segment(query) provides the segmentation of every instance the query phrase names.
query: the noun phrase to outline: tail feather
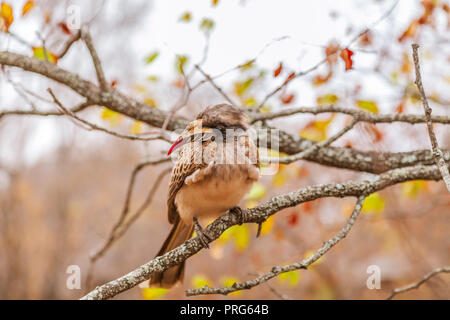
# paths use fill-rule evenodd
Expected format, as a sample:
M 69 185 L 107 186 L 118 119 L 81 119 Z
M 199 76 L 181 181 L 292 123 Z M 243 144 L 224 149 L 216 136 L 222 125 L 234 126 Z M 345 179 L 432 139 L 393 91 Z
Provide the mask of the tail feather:
M 167 238 L 158 253 L 157 256 L 163 255 L 164 254 L 179 246 L 191 237 L 194 229 L 193 224 L 189 225 L 186 224 L 178 217 L 177 221 L 174 224 Z M 169 288 L 173 286 L 177 281 L 182 281 L 184 276 L 185 261 L 180 264 L 170 268 L 163 272 L 158 272 L 152 275 L 150 282 L 150 286 L 157 287 Z

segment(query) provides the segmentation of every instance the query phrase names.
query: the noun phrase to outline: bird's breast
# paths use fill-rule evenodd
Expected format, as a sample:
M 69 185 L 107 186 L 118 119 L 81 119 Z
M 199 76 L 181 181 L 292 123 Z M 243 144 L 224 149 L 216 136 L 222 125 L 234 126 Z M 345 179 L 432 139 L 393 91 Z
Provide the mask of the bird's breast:
M 239 204 L 241 200 L 250 189 L 252 185 L 259 177 L 259 171 L 254 165 L 246 164 L 239 165 L 235 164 L 217 164 L 208 166 L 195 172 L 185 180 L 183 187 L 179 190 L 175 198 L 175 203 L 181 218 L 185 223 L 190 224 L 194 216 L 201 218 L 211 218 L 216 217 L 224 213 L 229 209 Z

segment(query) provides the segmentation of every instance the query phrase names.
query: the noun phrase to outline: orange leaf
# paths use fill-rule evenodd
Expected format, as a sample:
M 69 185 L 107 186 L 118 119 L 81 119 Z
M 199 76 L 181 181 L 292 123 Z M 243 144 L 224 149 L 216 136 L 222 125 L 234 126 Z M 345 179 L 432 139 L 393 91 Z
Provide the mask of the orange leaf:
M 276 77 L 280 75 L 279 74 L 281 73 L 283 67 L 281 61 L 279 65 L 276 69 L 275 69 L 273 74 L 275 78 Z
M 35 6 L 35 2 L 31 0 L 30 0 L 28 1 L 24 4 L 24 5 L 22 9 L 22 16 L 24 16 Z
M 13 14 L 13 10 L 11 6 L 7 3 L 2 1 L 1 5 L 0 14 L 0 30 L 6 33 L 8 32 L 9 28 L 12 23 L 14 19 Z
M 58 24 L 58 25 L 63 32 L 69 35 L 72 35 L 72 33 L 70 29 L 65 22 L 61 22 L 59 23 Z
M 340 53 L 340 56 L 343 60 L 345 63 L 345 71 L 352 69 L 353 62 L 352 60 L 352 56 L 354 53 L 350 49 L 346 48 L 347 49 L 343 49 Z
M 413 38 L 415 35 L 417 31 L 417 29 L 419 25 L 419 21 L 417 20 L 413 20 L 408 27 L 404 32 L 398 39 L 399 42 L 401 42 L 405 40 L 407 38 Z

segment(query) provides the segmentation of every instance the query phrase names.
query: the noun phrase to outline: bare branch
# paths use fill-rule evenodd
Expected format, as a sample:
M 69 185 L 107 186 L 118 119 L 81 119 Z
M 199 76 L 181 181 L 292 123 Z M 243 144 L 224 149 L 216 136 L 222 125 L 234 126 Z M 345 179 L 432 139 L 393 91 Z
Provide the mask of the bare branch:
M 228 96 L 214 81 L 211 77 L 210 75 L 209 75 L 205 72 L 202 69 L 199 65 L 195 65 L 195 68 L 205 77 L 207 81 L 211 83 L 211 84 L 230 104 L 236 107 L 239 107 L 239 105 L 232 101 Z
M 321 148 L 325 147 L 329 145 L 338 139 L 353 128 L 358 122 L 358 118 L 353 118 L 351 122 L 338 132 L 334 135 L 323 141 L 312 145 L 308 148 L 300 153 L 285 157 L 278 158 L 272 159 L 268 159 L 268 162 L 276 162 L 280 163 L 287 164 L 303 159 L 308 156 L 316 152 Z M 260 161 L 264 162 L 265 158 Z
M 81 38 L 81 30 L 78 30 L 64 45 L 62 50 L 61 51 L 57 56 L 58 59 L 60 59 L 64 57 L 69 50 L 73 44 Z
M 157 108 L 149 108 L 145 104 L 124 95 L 115 90 L 111 90 L 106 93 L 92 83 L 81 78 L 77 75 L 62 69 L 51 63 L 10 52 L 0 51 L 0 65 L 6 65 L 18 67 L 39 74 L 63 84 L 69 87 L 95 105 L 105 106 L 110 109 L 128 116 L 136 120 L 142 121 L 150 125 L 161 128 L 168 114 Z M 316 153 L 305 158 L 305 160 L 312 161 L 324 165 L 374 173 L 380 173 L 397 168 L 420 164 L 427 165 L 434 163 L 433 153 L 428 150 L 422 150 L 407 152 L 392 153 L 388 152 L 367 152 L 356 150 L 352 148 L 326 147 L 320 149 Z M 314 142 L 291 135 L 279 129 L 276 134 L 279 138 L 279 150 L 290 155 L 298 153 L 310 147 Z M 172 118 L 167 126 L 167 130 L 184 129 L 188 123 L 187 119 L 178 116 Z M 444 157 L 446 161 L 450 161 L 450 151 L 444 150 Z M 271 142 L 271 136 L 260 139 Z
M 94 46 L 93 43 L 92 39 L 89 32 L 87 28 L 83 28 L 81 32 L 81 36 L 87 47 L 90 53 L 95 69 L 98 81 L 101 89 L 105 91 L 109 90 L 109 86 L 106 80 L 101 63 L 100 59 Z
M 99 126 L 81 118 L 63 106 L 62 104 L 56 97 L 50 88 L 48 88 L 48 91 L 54 100 L 57 106 L 62 109 L 63 112 L 70 117 L 80 122 L 89 128 L 82 127 L 87 130 L 95 130 L 104 132 L 119 138 L 134 140 L 147 141 L 160 139 L 165 141 L 172 142 L 168 138 L 163 136 L 162 134 L 158 134 L 148 137 L 144 137 L 133 135 L 127 135 L 118 133 Z
M 287 108 L 278 112 L 262 114 L 257 114 L 253 115 L 251 122 L 254 123 L 258 121 L 276 119 L 276 118 L 285 117 L 300 113 L 320 114 L 323 113 L 338 113 L 350 115 L 362 122 L 377 123 L 384 123 L 403 122 L 413 124 L 424 123 L 427 121 L 426 116 L 422 115 L 404 114 L 376 114 L 361 110 L 339 107 L 332 105 L 328 106 L 309 107 Z M 432 121 L 436 123 L 450 124 L 450 116 L 442 115 L 432 116 Z
M 158 159 L 144 162 L 137 165 L 133 170 L 127 190 L 124 208 L 123 209 L 119 218 L 112 228 L 107 238 L 102 246 L 90 255 L 90 264 L 86 279 L 86 288 L 88 289 L 92 287 L 92 275 L 95 262 L 104 255 L 109 248 L 119 239 L 124 235 L 129 228 L 142 214 L 149 206 L 164 176 L 170 172 L 170 168 L 167 168 L 158 175 L 146 199 L 134 214 L 127 220 L 131 199 L 132 193 L 135 183 L 137 174 L 145 167 L 166 162 L 171 158 L 165 157 Z
M 417 289 L 424 283 L 436 275 L 440 273 L 450 273 L 450 266 L 444 266 L 446 267 L 438 268 L 426 274 L 423 278 L 416 282 L 410 284 L 403 287 L 394 289 L 390 295 L 385 299 L 389 300 L 393 299 L 393 297 L 400 293 L 401 293 L 415 289 Z
M 25 115 L 36 116 L 62 116 L 67 114 L 62 112 L 56 111 L 50 111 L 28 110 L 5 110 L 7 111 L 0 112 L 0 119 L 4 116 L 14 115 L 21 116 Z M 90 102 L 84 102 L 71 109 L 70 110 L 71 113 L 76 113 L 83 110 L 92 105 Z
M 307 269 L 309 266 L 320 258 L 339 242 L 344 238 L 345 238 L 354 224 L 357 217 L 360 213 L 366 196 L 363 195 L 358 197 L 358 198 L 353 211 L 350 217 L 344 226 L 336 236 L 329 240 L 323 243 L 322 247 L 317 250 L 314 254 L 300 262 L 283 266 L 274 266 L 271 271 L 256 278 L 242 283 L 234 283 L 231 287 L 213 288 L 207 286 L 197 289 L 190 289 L 186 291 L 186 295 L 190 296 L 206 294 L 219 294 L 226 295 L 233 292 L 243 290 L 248 290 L 265 282 L 283 273 L 301 269 Z
M 259 223 L 280 210 L 323 197 L 343 197 L 367 195 L 395 184 L 406 181 L 421 179 L 439 180 L 441 176 L 437 166 L 417 166 L 391 170 L 372 179 L 360 182 L 352 181 L 344 183 L 311 186 L 279 196 L 274 197 L 269 201 L 250 209 L 245 210 L 243 221 L 232 213 L 226 213 L 211 223 L 204 231 L 208 238 L 214 241 L 228 228 L 239 223 Z M 81 299 L 109 299 L 124 291 L 129 289 L 150 278 L 154 272 L 161 272 L 184 261 L 205 247 L 198 236 L 188 240 L 183 244 L 161 256 L 155 258 L 131 272 L 117 279 L 98 287 Z
M 432 150 L 435 161 L 442 175 L 445 185 L 450 193 L 450 174 L 442 152 L 439 147 L 433 128 L 431 116 L 432 110 L 429 105 L 425 93 L 422 82 L 420 71 L 420 67 L 418 53 L 419 44 L 412 44 L 413 54 L 413 61 L 414 59 L 416 78 L 415 83 L 419 90 L 427 121 L 426 120 L 429 135 L 432 147 Z

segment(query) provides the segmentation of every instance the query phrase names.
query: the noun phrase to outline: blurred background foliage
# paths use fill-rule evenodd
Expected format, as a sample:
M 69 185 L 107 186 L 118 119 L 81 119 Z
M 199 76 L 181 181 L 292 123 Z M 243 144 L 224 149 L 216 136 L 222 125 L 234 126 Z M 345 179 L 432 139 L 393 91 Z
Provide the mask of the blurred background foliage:
M 0 121 L 0 299 L 71 299 L 80 297 L 86 290 L 84 283 L 89 263 L 89 254 L 103 243 L 123 206 L 128 180 L 134 167 L 144 160 L 161 156 L 168 146 L 165 142 L 126 141 L 94 131 L 86 132 L 64 118 L 6 117 Z M 168 109 L 183 101 L 187 80 L 203 81 L 201 75 L 186 79 L 195 64 L 212 55 L 214 63 L 205 63 L 205 70 L 219 70 L 217 81 L 230 96 L 243 106 L 258 106 L 267 92 L 292 77 L 292 72 L 309 67 L 347 42 L 334 36 L 311 43 L 285 42 L 267 37 L 259 54 L 244 52 L 246 57 L 233 66 L 227 60 L 227 50 L 219 41 L 236 35 L 221 27 L 234 16 L 215 13 L 232 5 L 249 14 L 258 15 L 259 1 L 203 1 L 190 8 L 184 1 L 174 10 L 161 9 L 161 1 L 104 2 L 36 0 L 32 1 L 2 1 L 0 47 L 50 61 L 90 79 L 96 77 L 87 53 L 81 44 L 76 44 L 64 58 L 58 59 L 59 48 L 73 33 L 64 22 L 67 6 L 74 3 L 82 7 L 82 22 L 89 22 L 107 76 L 112 86 L 146 103 L 148 107 Z M 366 199 L 361 217 L 347 238 L 306 271 L 292 271 L 249 291 L 237 292 L 226 297 L 212 296 L 200 297 L 210 299 L 279 299 L 280 295 L 294 299 L 385 299 L 392 289 L 417 279 L 434 267 L 448 264 L 450 199 L 442 182 L 411 181 L 375 193 Z M 447 1 L 424 0 L 401 2 L 382 23 L 362 36 L 344 56 L 331 58 L 314 72 L 287 87 L 262 106 L 262 112 L 276 111 L 290 106 L 335 104 L 376 113 L 423 113 L 413 81 L 414 77 L 410 51 L 412 40 L 423 44 L 425 82 L 435 114 L 449 114 L 450 11 Z M 244 225 L 231 227 L 207 249 L 188 260 L 184 284 L 170 290 L 135 288 L 119 295 L 117 299 L 185 299 L 184 290 L 205 286 L 228 286 L 269 270 L 275 265 L 293 263 L 309 256 L 341 228 L 353 209 L 353 199 L 320 199 L 278 212 L 264 223 L 260 238 L 256 239 L 256 225 Z M 168 180 L 166 175 L 149 208 L 118 242 L 97 262 L 93 275 L 93 284 L 98 285 L 122 275 L 153 258 L 169 230 L 165 204 Z M 275 175 L 262 177 L 243 201 L 242 207 L 251 208 L 273 196 L 310 185 L 366 178 L 370 175 L 300 161 L 281 166 Z M 430 147 L 425 125 L 390 124 L 358 124 L 354 131 L 338 141 L 336 145 L 380 152 L 399 152 Z M 50 82 L 40 77 L 6 67 L 0 78 L 0 109 L 53 107 L 43 99 L 30 95 L 29 90 L 43 95 Z M 353 38 L 368 22 L 365 16 L 372 8 L 381 14 L 370 16 L 373 21 L 395 2 L 379 1 L 354 1 L 339 9 L 328 0 L 320 5 L 328 26 L 336 24 L 347 38 Z M 307 139 L 322 142 L 350 120 L 346 115 L 323 114 L 318 116 L 304 115 L 273 121 L 274 125 Z M 188 30 L 179 37 L 201 34 L 193 53 L 179 52 L 161 42 L 159 47 L 146 38 L 146 24 L 161 12 L 177 30 Z M 82 111 L 82 117 L 116 131 L 138 135 L 151 129 L 146 124 L 132 120 L 101 106 Z M 191 118 L 203 107 L 224 100 L 209 84 L 199 86 L 179 113 Z M 169 162 L 147 168 L 139 175 L 131 203 L 131 212 L 136 211 L 163 168 L 171 166 Z M 402 298 L 448 298 L 448 287 L 438 276 L 419 289 L 403 294 Z M 74 264 L 81 266 L 83 281 L 82 290 L 67 290 L 65 268 Z M 367 266 L 379 265 L 382 272 L 382 289 L 367 290 Z M 441 125 L 435 127 L 442 149 L 450 148 L 450 132 Z M 74 105 L 80 99 L 65 88 L 57 85 L 57 91 L 69 105 Z M 268 24 L 277 24 L 288 10 L 280 1 Z M 284 58 L 270 49 L 279 46 L 294 52 L 295 59 Z M 214 55 L 214 46 L 221 46 L 221 56 Z M 300 40 L 306 29 L 301 30 L 293 31 Z M 40 39 L 46 39 L 46 55 Z M 298 7 L 310 10 L 305 1 Z

